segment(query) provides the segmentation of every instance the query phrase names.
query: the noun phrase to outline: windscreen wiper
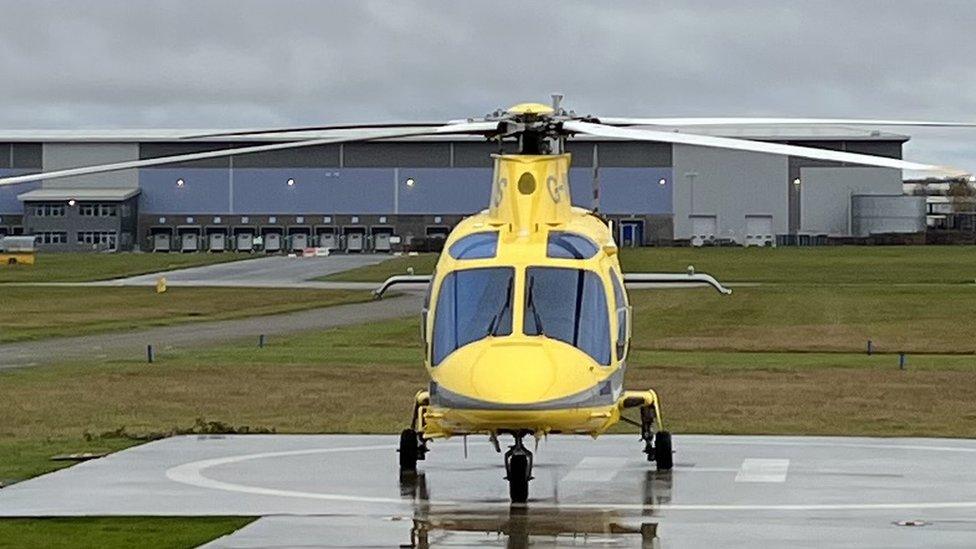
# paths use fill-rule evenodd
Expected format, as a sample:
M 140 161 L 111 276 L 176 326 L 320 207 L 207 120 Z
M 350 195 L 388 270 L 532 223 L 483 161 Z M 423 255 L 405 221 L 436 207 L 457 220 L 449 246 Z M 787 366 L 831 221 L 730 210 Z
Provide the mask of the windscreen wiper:
M 505 311 L 511 307 L 511 304 L 514 276 L 509 278 L 507 289 L 506 299 L 501 308 L 493 317 L 488 327 L 486 336 L 497 336 L 496 330 Z
M 530 277 L 527 289 L 527 294 L 526 308 L 531 310 L 535 324 L 537 333 L 534 335 L 540 335 L 544 334 L 541 318 L 534 304 L 534 283 L 535 279 L 534 277 Z

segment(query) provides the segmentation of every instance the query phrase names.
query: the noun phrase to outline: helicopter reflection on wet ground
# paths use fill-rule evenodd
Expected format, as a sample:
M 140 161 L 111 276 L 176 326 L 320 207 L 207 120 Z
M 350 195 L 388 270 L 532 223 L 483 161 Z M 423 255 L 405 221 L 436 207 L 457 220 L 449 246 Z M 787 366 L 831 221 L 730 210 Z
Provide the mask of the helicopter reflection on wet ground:
M 644 458 L 637 435 L 604 436 L 595 441 L 585 437 L 553 437 L 539 445 L 528 505 L 511 506 L 501 458 L 488 443 L 472 444 L 466 458 L 461 441 L 437 441 L 415 475 L 401 477 L 397 467 L 396 436 L 254 435 L 176 437 L 149 443 L 0 489 L 0 516 L 251 516 L 260 518 L 235 533 L 209 543 L 209 547 L 516 547 L 587 546 L 680 548 L 751 547 L 976 547 L 976 440 L 677 435 L 674 470 L 660 474 Z
M 405 472 L 400 475 L 401 496 L 414 500 L 414 510 L 409 546 L 421 549 L 442 545 L 463 546 L 470 543 L 474 546 L 501 546 L 513 548 L 567 544 L 574 545 L 607 545 L 633 547 L 660 547 L 657 534 L 658 524 L 653 519 L 655 505 L 669 503 L 673 473 L 648 470 L 645 474 L 643 489 L 645 509 L 641 512 L 613 510 L 564 509 L 548 506 L 540 508 L 530 505 L 512 505 L 507 510 L 467 510 L 431 504 L 425 473 Z

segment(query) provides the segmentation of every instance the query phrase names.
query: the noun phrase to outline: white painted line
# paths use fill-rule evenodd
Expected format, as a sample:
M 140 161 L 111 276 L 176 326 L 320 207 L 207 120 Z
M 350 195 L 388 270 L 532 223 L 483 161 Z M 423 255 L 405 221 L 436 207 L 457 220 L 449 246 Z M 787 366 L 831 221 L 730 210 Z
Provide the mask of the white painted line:
M 780 483 L 785 482 L 789 466 L 790 459 L 764 459 L 750 458 L 743 461 L 735 478 L 735 482 L 770 483 Z
M 165 475 L 172 481 L 197 487 L 238 493 L 334 501 L 373 503 L 397 503 L 411 506 L 413 501 L 393 498 L 357 496 L 350 494 L 335 494 L 266 488 L 214 480 L 204 476 L 203 471 L 211 467 L 253 460 L 270 459 L 288 456 L 370 451 L 392 451 L 397 447 L 390 445 L 327 448 L 239 455 L 187 463 L 167 470 Z M 906 501 L 892 503 L 872 502 L 781 504 L 774 503 L 752 504 L 662 504 L 654 505 L 610 502 L 597 504 L 577 503 L 563 503 L 549 504 L 542 502 L 533 503 L 533 509 L 571 509 L 626 510 L 645 511 L 649 509 L 660 511 L 731 511 L 742 512 L 765 511 L 792 511 L 807 512 L 811 511 L 890 510 L 908 511 L 950 509 L 976 509 L 976 501 Z M 768 441 L 756 438 L 747 443 L 751 445 L 786 446 L 821 446 L 881 449 L 899 449 L 944 452 L 963 452 L 976 453 L 976 448 L 944 446 L 921 446 L 790 441 L 791 442 Z M 446 500 L 430 500 L 429 505 L 456 505 L 457 502 Z M 510 503 L 483 503 L 486 508 L 509 508 Z M 721 441 L 716 444 L 747 444 L 745 441 L 727 442 Z
M 626 458 L 598 457 L 586 457 L 579 462 L 574 468 L 561 479 L 562 482 L 606 482 L 611 480 L 623 467 L 630 460 Z

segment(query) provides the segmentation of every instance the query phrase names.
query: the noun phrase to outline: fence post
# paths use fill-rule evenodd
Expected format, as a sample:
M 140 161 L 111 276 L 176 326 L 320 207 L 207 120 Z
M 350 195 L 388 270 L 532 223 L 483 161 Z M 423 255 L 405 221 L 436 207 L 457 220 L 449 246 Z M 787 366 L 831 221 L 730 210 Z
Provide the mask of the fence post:
M 900 352 L 899 355 L 899 367 L 902 371 L 906 368 L 907 360 L 906 355 L 904 352 Z
M 154 346 L 150 344 L 148 345 L 147 346 L 147 360 L 150 364 L 154 362 L 155 358 L 155 352 L 153 347 Z
M 871 339 L 867 340 L 867 356 L 871 356 L 873 352 L 873 343 Z
M 259 338 L 258 347 L 260 348 L 264 348 L 265 346 L 265 335 L 260 333 Z

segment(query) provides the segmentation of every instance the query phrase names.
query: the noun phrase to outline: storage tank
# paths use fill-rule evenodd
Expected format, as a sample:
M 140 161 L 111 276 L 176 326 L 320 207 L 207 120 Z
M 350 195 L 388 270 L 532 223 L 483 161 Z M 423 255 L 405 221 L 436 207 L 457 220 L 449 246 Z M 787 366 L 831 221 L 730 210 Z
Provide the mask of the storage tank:
M 899 233 L 917 233 L 926 231 L 926 205 L 924 196 L 889 195 L 853 195 L 851 207 L 852 219 L 852 235 L 864 237 L 874 234 Z

